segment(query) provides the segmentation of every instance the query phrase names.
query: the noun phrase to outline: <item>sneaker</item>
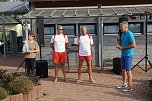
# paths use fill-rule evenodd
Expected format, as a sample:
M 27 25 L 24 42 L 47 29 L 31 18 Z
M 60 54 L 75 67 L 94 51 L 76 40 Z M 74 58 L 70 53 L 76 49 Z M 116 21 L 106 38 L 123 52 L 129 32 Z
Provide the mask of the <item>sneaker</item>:
M 132 88 L 127 88 L 129 87 L 125 88 L 124 87 L 123 91 L 126 92 L 132 91 Z
M 122 89 L 127 88 L 127 85 L 123 85 L 121 86 L 117 86 L 118 89 Z

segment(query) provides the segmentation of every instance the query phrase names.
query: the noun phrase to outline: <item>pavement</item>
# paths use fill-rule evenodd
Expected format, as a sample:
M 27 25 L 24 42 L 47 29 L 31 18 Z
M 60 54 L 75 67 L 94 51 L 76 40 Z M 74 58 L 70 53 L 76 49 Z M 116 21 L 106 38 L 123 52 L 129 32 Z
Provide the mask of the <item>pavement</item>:
M 122 84 L 122 79 L 121 75 L 114 74 L 112 71 L 112 67 L 106 67 L 102 70 L 101 71 L 100 67 L 94 67 L 93 65 L 93 77 L 96 82 L 97 83 L 93 84 L 89 81 L 87 70 L 86 67 L 83 67 L 82 80 L 82 82 L 78 84 L 76 83 L 77 75 L 77 67 L 70 67 L 70 71 L 66 73 L 67 75 L 67 82 L 63 82 L 63 76 L 60 68 L 59 73 L 59 79 L 57 83 L 53 83 L 54 77 L 54 70 L 53 68 L 49 68 L 49 77 L 47 78 L 41 78 L 41 83 L 43 86 L 44 93 L 42 94 L 45 95 L 35 100 L 38 101 L 152 101 L 152 90 L 149 86 L 148 80 L 152 79 L 152 69 L 151 69 L 147 72 L 145 72 L 136 66 L 132 71 L 133 75 L 133 90 L 129 92 L 124 92 L 120 89 L 118 89 L 115 87 Z M 24 58 L 24 57 L 20 55 L 14 56 L 6 56 L 6 59 L 3 58 L 3 55 L 0 55 L 0 69 L 6 69 L 9 71 L 13 71 L 13 72 L 17 70 L 19 65 L 23 62 Z M 23 64 L 19 69 L 18 71 L 24 71 L 24 69 Z

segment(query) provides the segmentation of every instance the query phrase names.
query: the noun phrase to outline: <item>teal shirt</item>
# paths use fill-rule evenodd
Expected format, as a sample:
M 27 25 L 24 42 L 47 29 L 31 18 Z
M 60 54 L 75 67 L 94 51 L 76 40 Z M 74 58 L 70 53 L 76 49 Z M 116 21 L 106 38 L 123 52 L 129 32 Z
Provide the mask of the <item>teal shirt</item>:
M 133 42 L 135 42 L 135 39 L 133 33 L 131 31 L 127 30 L 127 31 L 122 33 L 121 40 L 121 45 L 122 47 L 127 46 L 128 46 Z M 134 54 L 134 48 L 128 48 L 130 49 L 126 49 L 122 50 L 121 55 L 124 56 L 133 56 Z

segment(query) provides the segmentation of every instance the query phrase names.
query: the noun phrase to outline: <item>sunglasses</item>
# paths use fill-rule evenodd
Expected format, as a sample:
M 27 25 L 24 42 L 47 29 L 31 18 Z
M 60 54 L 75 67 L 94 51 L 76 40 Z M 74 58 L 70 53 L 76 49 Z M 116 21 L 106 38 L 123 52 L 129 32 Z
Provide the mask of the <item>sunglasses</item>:
M 58 29 L 61 30 L 65 30 L 63 29 Z

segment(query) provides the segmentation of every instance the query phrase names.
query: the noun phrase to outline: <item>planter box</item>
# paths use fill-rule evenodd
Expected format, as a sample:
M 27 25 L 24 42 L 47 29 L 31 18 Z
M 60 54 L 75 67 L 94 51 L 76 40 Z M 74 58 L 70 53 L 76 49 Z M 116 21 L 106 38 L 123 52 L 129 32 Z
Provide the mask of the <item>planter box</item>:
M 38 85 L 40 86 L 36 86 L 37 98 L 44 96 L 43 95 L 43 89 L 42 85 Z
M 8 96 L 8 97 L 0 101 L 11 101 L 10 98 L 10 96 Z
M 23 94 L 21 93 L 22 94 L 11 95 L 10 97 L 10 101 L 23 101 Z
M 8 98 L 6 98 L 1 101 L 23 101 L 23 94 L 22 93 L 20 94 L 13 95 L 6 97 Z
M 22 94 L 21 92 L 21 94 L 11 95 L 6 98 L 0 101 L 33 101 L 38 98 L 43 96 L 43 92 L 42 85 L 38 85 L 40 86 L 35 86 L 32 91 L 26 94 Z

